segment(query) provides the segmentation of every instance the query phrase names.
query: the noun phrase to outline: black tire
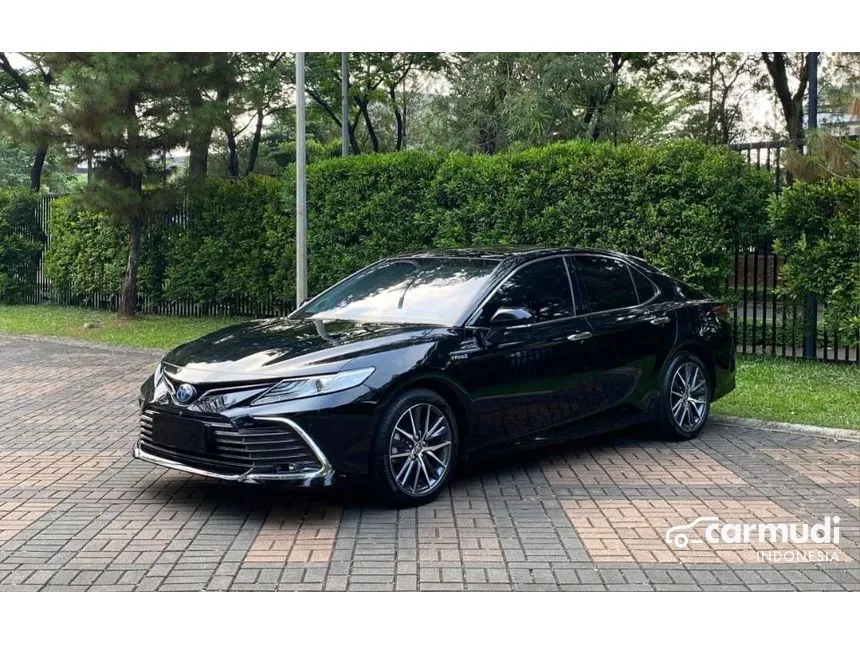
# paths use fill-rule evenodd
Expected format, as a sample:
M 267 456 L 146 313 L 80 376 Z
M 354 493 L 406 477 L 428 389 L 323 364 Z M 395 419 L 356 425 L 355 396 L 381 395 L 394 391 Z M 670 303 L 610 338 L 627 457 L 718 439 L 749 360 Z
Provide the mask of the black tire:
M 411 389 L 401 393 L 388 405 L 379 422 L 371 453 L 370 473 L 375 491 L 385 504 L 397 507 L 419 506 L 435 499 L 450 479 L 458 457 L 459 441 L 456 417 L 446 400 L 435 392 L 425 389 Z M 418 442 L 406 438 L 404 433 L 395 429 L 399 421 L 412 435 L 410 414 L 418 416 L 419 434 L 444 418 L 443 427 L 447 427 L 447 433 L 438 436 L 439 429 L 431 431 L 437 435 L 426 441 L 420 437 Z M 430 451 L 440 461 L 446 462 L 444 469 L 430 458 Z M 402 455 L 408 452 L 414 456 L 392 458 L 393 454 Z M 409 465 L 410 460 L 414 467 L 414 472 Z M 410 468 L 405 477 L 403 471 Z M 443 447 L 430 450 L 437 445 Z M 449 446 L 442 446 L 448 440 Z M 427 417 L 422 416 L 427 409 Z
M 682 350 L 669 360 L 661 376 L 660 383 L 660 398 L 657 422 L 658 429 L 662 437 L 674 441 L 684 441 L 694 438 L 700 433 L 708 418 L 713 392 L 713 386 L 710 375 L 703 361 L 696 355 Z M 683 387 L 687 380 L 692 381 L 688 388 Z M 703 380 L 703 385 L 695 386 Z M 678 376 L 681 372 L 680 381 Z

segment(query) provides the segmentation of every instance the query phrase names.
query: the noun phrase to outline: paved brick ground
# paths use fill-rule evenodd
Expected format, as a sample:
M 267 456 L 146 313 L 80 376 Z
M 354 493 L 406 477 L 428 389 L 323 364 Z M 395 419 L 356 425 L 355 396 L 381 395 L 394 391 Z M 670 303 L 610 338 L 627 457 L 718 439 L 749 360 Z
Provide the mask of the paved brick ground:
M 156 363 L 154 354 L 0 337 L 0 590 L 359 590 L 363 589 L 730 590 L 859 590 L 860 444 L 778 433 L 711 425 L 696 441 L 671 445 L 650 439 L 641 429 L 471 468 L 431 506 L 396 512 L 330 492 L 307 493 L 218 483 L 132 461 L 129 452 L 136 433 L 136 389 Z M 820 521 L 824 515 L 840 515 L 841 543 L 823 548 L 828 561 L 784 563 L 761 559 L 779 545 L 692 545 L 686 550 L 671 549 L 664 539 L 666 528 L 710 514 L 726 522 Z

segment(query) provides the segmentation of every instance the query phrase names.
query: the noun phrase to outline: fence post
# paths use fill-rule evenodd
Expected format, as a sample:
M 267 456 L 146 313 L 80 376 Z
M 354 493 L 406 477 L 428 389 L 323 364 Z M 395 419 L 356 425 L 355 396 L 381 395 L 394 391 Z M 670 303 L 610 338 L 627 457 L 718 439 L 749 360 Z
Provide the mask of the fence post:
M 805 329 L 803 353 L 804 358 L 815 358 L 817 354 L 816 350 L 817 340 L 817 314 L 818 306 L 815 294 L 806 292 L 805 297 L 804 325 Z M 807 56 L 808 80 L 808 129 L 811 131 L 817 128 L 818 81 L 817 77 L 818 67 L 818 52 L 809 52 Z

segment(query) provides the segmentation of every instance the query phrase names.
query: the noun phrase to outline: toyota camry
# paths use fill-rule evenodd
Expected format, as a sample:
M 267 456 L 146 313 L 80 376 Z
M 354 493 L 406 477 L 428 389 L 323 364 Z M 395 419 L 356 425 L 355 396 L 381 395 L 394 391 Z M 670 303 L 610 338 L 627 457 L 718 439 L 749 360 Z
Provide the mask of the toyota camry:
M 422 504 L 436 497 L 462 461 L 646 423 L 656 426 L 667 439 L 684 440 L 696 436 L 706 422 L 711 402 L 734 389 L 734 347 L 725 305 L 635 257 L 607 251 L 580 249 L 467 249 L 417 253 L 385 259 L 360 270 L 305 303 L 287 317 L 236 324 L 176 348 L 166 355 L 140 389 L 140 433 L 133 456 L 165 467 L 224 480 L 258 483 L 277 482 L 304 486 L 369 481 L 382 501 L 398 506 Z

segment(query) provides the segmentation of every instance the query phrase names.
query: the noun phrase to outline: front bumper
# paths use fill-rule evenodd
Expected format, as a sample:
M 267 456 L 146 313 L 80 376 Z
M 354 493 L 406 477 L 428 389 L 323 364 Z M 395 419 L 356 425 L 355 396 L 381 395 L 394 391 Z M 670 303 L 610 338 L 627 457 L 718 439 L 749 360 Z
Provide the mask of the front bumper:
M 262 468 L 252 466 L 241 472 L 229 472 L 200 465 L 199 461 L 206 461 L 199 455 L 183 455 L 154 444 L 150 446 L 151 440 L 145 441 L 145 429 L 134 445 L 132 452 L 134 458 L 161 466 L 193 474 L 226 481 L 246 483 L 289 483 L 300 486 L 323 485 L 331 485 L 334 481 L 335 472 L 329 460 L 318 446 L 297 423 L 287 418 L 275 417 L 256 417 L 256 421 L 273 423 L 283 425 L 300 437 L 314 455 L 319 468 L 311 472 L 271 472 L 271 468 Z M 167 454 L 156 454 L 160 452 Z

